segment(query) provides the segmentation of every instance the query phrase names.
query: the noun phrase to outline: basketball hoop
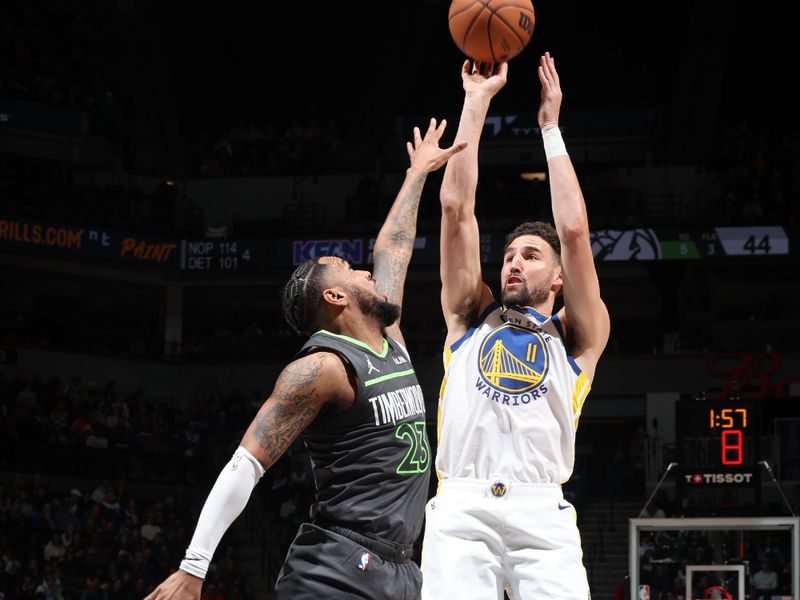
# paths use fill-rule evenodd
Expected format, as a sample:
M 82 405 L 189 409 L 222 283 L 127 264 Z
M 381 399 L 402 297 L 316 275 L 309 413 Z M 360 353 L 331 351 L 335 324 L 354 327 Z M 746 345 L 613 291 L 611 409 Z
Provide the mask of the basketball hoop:
M 724 587 L 717 585 L 706 587 L 705 593 L 703 599 L 716 599 L 733 600 L 733 595 L 727 591 Z

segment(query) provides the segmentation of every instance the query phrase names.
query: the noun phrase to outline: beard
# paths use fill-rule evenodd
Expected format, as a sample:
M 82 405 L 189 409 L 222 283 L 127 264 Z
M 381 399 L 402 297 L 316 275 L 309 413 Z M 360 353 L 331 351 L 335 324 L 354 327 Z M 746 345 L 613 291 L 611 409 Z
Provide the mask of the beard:
M 355 298 L 358 305 L 363 314 L 369 318 L 373 318 L 380 324 L 381 328 L 388 327 L 397 321 L 400 317 L 401 307 L 377 296 L 369 296 L 361 290 L 357 288 L 352 288 L 351 292 Z
M 532 288 L 524 287 L 519 287 L 514 290 L 509 290 L 505 287 L 501 292 L 501 298 L 503 306 L 515 305 L 521 307 L 534 307 L 542 305 L 548 300 L 550 292 L 550 286 L 545 284 L 540 284 Z

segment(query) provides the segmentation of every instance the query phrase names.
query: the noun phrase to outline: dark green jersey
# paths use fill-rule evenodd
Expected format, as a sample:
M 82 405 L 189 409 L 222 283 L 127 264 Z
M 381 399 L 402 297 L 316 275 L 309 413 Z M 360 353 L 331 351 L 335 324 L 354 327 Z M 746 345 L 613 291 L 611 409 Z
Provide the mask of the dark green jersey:
M 426 429 L 424 397 L 408 354 L 396 341 L 384 338 L 383 352 L 377 353 L 360 341 L 322 330 L 316 333 L 303 345 L 300 356 L 321 350 L 337 353 L 355 372 L 357 387 L 355 401 L 349 410 L 337 414 L 324 412 L 301 434 L 311 457 L 316 487 L 316 497 L 311 509 L 311 518 L 329 521 L 370 533 L 404 544 L 414 543 L 420 533 L 428 494 L 431 458 Z

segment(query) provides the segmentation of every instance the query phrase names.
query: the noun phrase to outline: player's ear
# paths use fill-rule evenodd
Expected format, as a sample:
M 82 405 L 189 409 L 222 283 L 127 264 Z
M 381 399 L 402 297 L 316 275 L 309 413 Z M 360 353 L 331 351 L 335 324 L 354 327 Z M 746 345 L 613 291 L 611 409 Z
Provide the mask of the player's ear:
M 554 275 L 553 279 L 551 283 L 551 288 L 558 294 L 563 287 L 563 270 L 561 265 L 557 265 L 554 270 Z
M 333 306 L 339 306 L 344 307 L 349 303 L 349 299 L 342 288 L 336 286 L 324 289 L 322 295 L 323 302 Z

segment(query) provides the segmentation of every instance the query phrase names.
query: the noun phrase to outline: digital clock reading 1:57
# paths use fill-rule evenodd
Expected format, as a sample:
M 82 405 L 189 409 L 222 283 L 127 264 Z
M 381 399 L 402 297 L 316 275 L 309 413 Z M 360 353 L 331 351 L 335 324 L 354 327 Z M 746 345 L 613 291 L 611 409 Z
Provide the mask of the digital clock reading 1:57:
M 708 408 L 709 425 L 709 429 L 720 428 L 724 429 L 739 428 L 743 429 L 747 427 L 748 413 L 748 408 Z
M 709 401 L 682 400 L 677 403 L 676 422 L 678 437 L 678 445 L 682 466 L 689 468 L 739 467 L 752 467 L 756 464 L 760 436 L 758 407 L 748 400 Z
M 747 427 L 748 408 L 708 408 L 709 429 L 721 428 L 720 451 L 721 464 L 735 466 L 743 464 L 743 432 Z

